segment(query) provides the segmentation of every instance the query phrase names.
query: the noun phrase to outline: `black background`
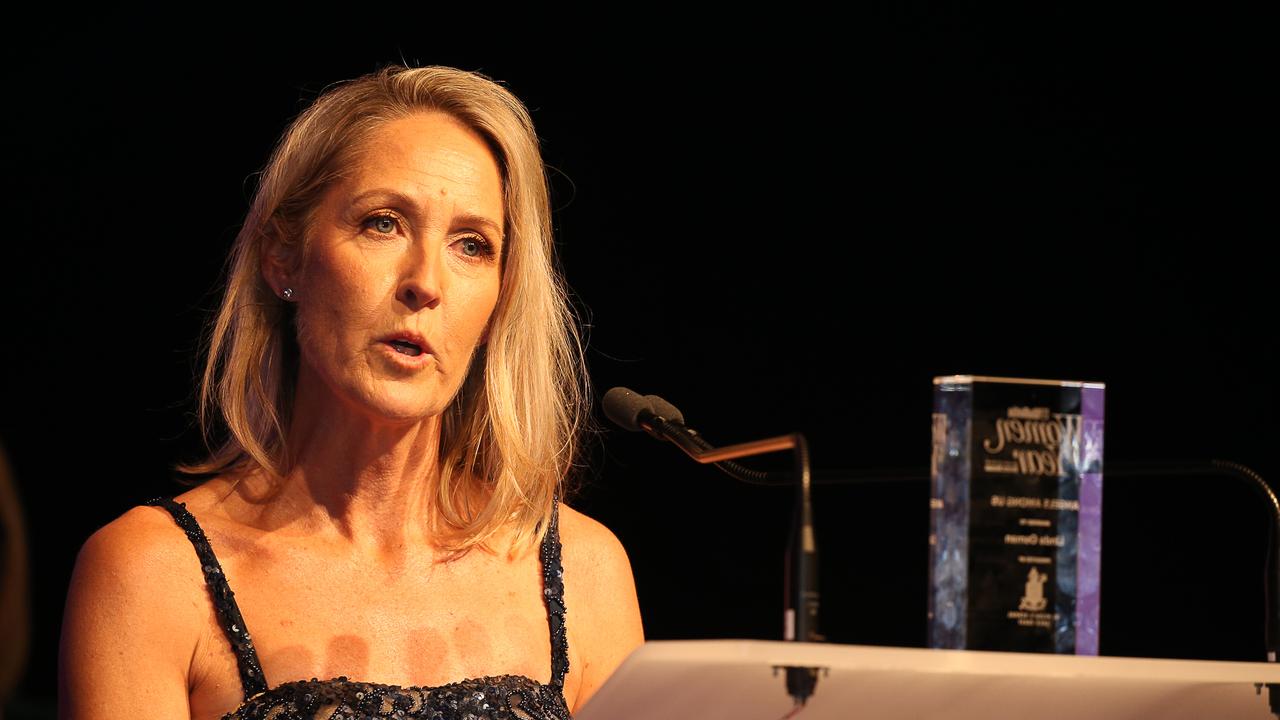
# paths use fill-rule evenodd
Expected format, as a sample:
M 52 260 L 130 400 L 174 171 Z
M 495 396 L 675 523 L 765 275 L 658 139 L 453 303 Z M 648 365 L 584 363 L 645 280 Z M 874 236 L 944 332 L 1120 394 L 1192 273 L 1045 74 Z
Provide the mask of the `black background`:
M 589 365 L 598 391 L 621 384 L 669 398 L 714 443 L 805 431 L 818 471 L 928 467 L 931 378 L 953 372 L 1107 382 L 1107 461 L 1224 457 L 1276 478 L 1277 392 L 1271 223 L 1262 210 L 1274 206 L 1267 95 L 1275 95 L 1258 19 L 1217 5 L 1201 14 L 1019 10 L 860 9 L 852 19 L 745 17 L 693 28 L 677 14 L 541 20 L 515 35 L 527 18 L 362 18 L 329 35 L 253 19 L 263 30 L 145 29 L 145 17 L 31 25 L 6 49 L 5 207 L 0 296 L 5 318 L 0 389 L 0 429 L 26 508 L 33 565 L 33 644 L 25 697 L 53 698 L 59 618 L 76 549 L 93 530 L 152 495 L 178 493 L 170 467 L 200 448 L 191 420 L 196 339 L 219 299 L 222 264 L 267 153 L 289 120 L 327 85 L 399 61 L 475 69 L 503 82 L 531 108 L 550 171 L 561 260 L 589 337 Z M 596 438 L 576 506 L 610 526 L 630 551 L 649 638 L 780 637 L 782 550 L 791 500 L 787 491 L 742 486 L 642 436 L 609 430 Z M 1260 660 L 1265 514 L 1246 486 L 1221 478 L 1110 480 L 1104 498 L 1103 654 Z M 815 489 L 827 635 L 835 642 L 919 646 L 925 644 L 927 485 L 904 482 Z

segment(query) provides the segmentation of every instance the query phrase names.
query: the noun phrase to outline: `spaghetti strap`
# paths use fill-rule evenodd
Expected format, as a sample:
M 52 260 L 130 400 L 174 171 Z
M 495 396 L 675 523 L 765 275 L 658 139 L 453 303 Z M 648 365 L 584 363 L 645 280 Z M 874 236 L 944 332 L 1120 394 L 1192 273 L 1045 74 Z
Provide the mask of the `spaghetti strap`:
M 558 532 L 558 509 L 559 503 L 557 499 L 553 504 L 549 525 L 541 546 L 541 555 L 545 602 L 547 607 L 552 649 L 551 665 L 552 671 L 550 686 L 562 694 L 564 680 L 569 669 L 568 646 L 565 620 L 566 612 L 563 594 L 563 571 L 561 563 L 561 553 L 562 547 Z
M 236 657 L 242 686 L 246 700 L 268 689 L 258 657 L 231 589 L 205 534 L 184 504 L 165 497 L 159 497 L 148 501 L 146 505 L 159 506 L 167 510 L 192 543 L 200 562 L 219 622 L 229 641 Z

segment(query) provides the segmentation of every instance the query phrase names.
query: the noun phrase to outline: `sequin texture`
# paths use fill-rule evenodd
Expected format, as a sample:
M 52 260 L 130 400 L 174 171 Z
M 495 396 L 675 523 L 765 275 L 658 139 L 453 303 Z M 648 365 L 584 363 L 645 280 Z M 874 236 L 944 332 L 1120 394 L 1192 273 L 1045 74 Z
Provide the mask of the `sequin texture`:
M 558 533 L 558 504 L 553 506 L 550 522 L 540 548 L 544 596 L 552 647 L 550 684 L 545 685 L 524 676 L 505 675 L 470 679 L 435 687 L 410 687 L 355 681 L 342 677 L 327 680 L 293 681 L 269 689 L 246 625 L 220 566 L 205 535 L 185 505 L 168 498 L 155 498 L 146 503 L 165 508 L 189 537 L 197 553 L 219 622 L 237 658 L 245 700 L 240 707 L 224 716 L 223 720 L 370 720 L 380 718 L 399 720 L 571 720 L 562 686 L 569 668 L 560 544 Z

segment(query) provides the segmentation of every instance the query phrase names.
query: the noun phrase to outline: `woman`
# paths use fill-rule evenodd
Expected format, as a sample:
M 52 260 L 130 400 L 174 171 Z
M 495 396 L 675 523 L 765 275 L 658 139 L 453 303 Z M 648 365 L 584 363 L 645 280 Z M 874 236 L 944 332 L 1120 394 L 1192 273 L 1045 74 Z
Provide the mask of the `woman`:
M 634 587 L 626 554 L 610 531 L 556 500 L 573 459 L 585 398 L 580 351 L 551 255 L 549 197 L 532 122 L 517 98 L 482 76 L 446 68 L 391 68 L 331 89 L 291 125 L 265 168 L 253 205 L 235 244 L 225 299 L 212 332 L 202 394 L 202 424 L 216 411 L 225 419 L 228 439 L 204 462 L 183 469 L 214 476 L 176 499 L 134 508 L 94 534 L 80 552 L 69 593 L 61 652 L 60 715 L 65 718 L 463 718 L 562 718 L 583 705 L 643 637 Z

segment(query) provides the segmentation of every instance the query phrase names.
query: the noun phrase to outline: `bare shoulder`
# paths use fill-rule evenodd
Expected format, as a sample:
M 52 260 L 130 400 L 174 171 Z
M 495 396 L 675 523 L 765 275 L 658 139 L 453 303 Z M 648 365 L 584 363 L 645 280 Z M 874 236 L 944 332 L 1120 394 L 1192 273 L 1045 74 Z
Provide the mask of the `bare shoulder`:
M 575 697 L 570 699 L 575 712 L 589 699 L 636 647 L 644 642 L 643 629 L 632 570 L 626 550 L 613 532 L 597 521 L 563 504 L 559 517 L 568 623 L 571 645 L 582 664 L 581 678 Z
M 612 531 L 600 522 L 562 503 L 559 512 L 559 528 L 565 564 L 587 576 L 599 572 L 616 572 L 624 569 L 630 575 L 629 559 L 623 545 Z
M 92 534 L 83 545 L 77 558 L 77 572 L 83 572 L 87 580 L 105 575 L 117 580 L 111 584 L 118 591 L 129 591 L 140 581 L 148 592 L 190 589 L 192 580 L 199 580 L 199 561 L 190 540 L 167 511 L 159 506 L 137 506 L 127 511 Z
M 88 586 L 97 596 L 107 598 L 142 600 L 149 597 L 161 602 L 178 593 L 190 592 L 194 575 L 187 569 L 198 569 L 199 561 L 189 540 L 166 510 L 159 507 L 136 506 L 92 534 L 79 550 L 72 582 Z
M 186 536 L 162 508 L 139 506 L 130 510 L 90 535 L 77 556 L 66 603 L 59 657 L 61 718 L 94 718 L 104 716 L 106 710 L 136 707 L 167 708 L 186 707 L 188 671 L 203 618 L 200 606 L 199 563 Z M 140 676 L 149 678 L 141 687 L 128 679 Z M 195 578 L 187 569 L 195 567 Z
M 620 603 L 634 604 L 636 592 L 629 556 L 623 545 L 612 531 L 600 522 L 566 505 L 562 505 L 559 514 L 559 525 L 567 596 L 566 601 L 573 601 L 575 595 L 586 602 L 586 607 L 581 611 L 574 610 L 576 620 L 589 612 L 593 616 L 606 615 L 617 610 Z
M 181 531 L 167 510 L 159 506 L 139 505 L 128 510 L 92 534 L 86 544 L 112 544 L 114 540 L 145 541 L 155 549 L 161 549 L 167 544 L 178 548 L 178 543 L 173 541 L 183 538 Z

